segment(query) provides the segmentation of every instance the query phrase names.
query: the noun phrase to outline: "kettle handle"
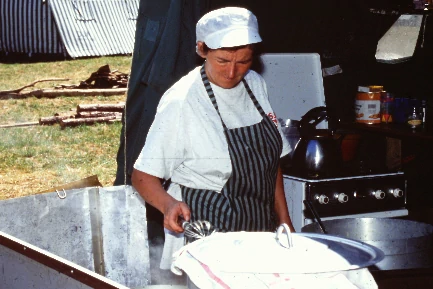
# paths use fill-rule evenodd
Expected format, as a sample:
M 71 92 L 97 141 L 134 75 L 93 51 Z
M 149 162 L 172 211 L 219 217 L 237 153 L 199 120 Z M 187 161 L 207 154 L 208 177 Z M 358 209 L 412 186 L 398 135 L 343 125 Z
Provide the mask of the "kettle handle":
M 324 121 L 328 121 L 328 129 L 331 133 L 332 136 L 337 129 L 337 125 L 340 121 L 327 107 L 323 106 L 319 106 L 311 109 L 301 118 L 299 125 L 300 136 L 305 136 L 313 134 L 316 129 L 317 125 Z

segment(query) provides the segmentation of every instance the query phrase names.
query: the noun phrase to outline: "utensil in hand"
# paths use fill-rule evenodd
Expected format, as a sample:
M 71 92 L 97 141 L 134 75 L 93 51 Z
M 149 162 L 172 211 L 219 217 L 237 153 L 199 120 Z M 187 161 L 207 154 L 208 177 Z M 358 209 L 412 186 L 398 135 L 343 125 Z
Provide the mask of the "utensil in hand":
M 199 220 L 191 222 L 185 220 L 181 217 L 179 218 L 180 224 L 184 230 L 184 232 L 185 236 L 193 240 L 195 240 L 203 238 L 209 236 L 214 233 L 218 231 L 217 230 L 209 221 L 203 220 Z
M 319 216 L 312 203 L 308 200 L 304 200 L 303 202 L 309 209 L 313 215 L 313 216 L 316 220 L 321 230 L 324 234 L 327 234 L 327 232 Z

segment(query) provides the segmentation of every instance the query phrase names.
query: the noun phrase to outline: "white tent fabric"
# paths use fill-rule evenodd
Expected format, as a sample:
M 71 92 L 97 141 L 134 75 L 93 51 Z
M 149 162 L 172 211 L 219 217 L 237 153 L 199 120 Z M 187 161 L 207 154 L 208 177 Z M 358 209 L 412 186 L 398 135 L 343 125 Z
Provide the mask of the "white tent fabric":
M 133 51 L 136 22 L 138 11 L 139 0 L 72 0 L 68 1 L 62 0 L 50 0 L 50 5 L 62 39 L 68 53 L 72 57 L 99 56 L 106 55 L 129 54 Z

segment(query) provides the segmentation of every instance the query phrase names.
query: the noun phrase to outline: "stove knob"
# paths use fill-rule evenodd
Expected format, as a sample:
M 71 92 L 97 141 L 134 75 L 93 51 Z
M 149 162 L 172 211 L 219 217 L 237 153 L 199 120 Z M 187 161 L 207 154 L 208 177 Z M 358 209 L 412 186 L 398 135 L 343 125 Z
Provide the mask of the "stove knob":
M 399 198 L 404 196 L 404 194 L 403 190 L 402 190 L 398 188 L 396 189 L 391 189 L 390 192 L 395 198 Z
M 381 190 L 376 190 L 378 191 L 373 191 L 372 195 L 373 195 L 374 198 L 379 199 L 384 199 L 385 197 L 385 193 Z
M 338 202 L 343 203 L 347 202 L 349 199 L 349 198 L 346 194 L 342 193 L 338 194 L 337 192 L 334 196 L 335 196 L 335 200 L 336 198 Z
M 328 204 L 329 202 L 329 198 L 325 195 L 319 195 L 321 196 L 317 196 L 316 198 L 320 205 L 321 204 Z

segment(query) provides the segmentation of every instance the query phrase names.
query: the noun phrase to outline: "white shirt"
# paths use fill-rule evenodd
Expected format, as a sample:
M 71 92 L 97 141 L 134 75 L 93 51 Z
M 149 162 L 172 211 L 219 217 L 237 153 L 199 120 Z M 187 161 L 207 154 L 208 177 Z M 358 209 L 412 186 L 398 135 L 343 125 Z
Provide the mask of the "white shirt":
M 148 133 L 144 147 L 135 163 L 134 168 L 165 180 L 171 178 L 172 183 L 192 188 L 212 190 L 220 192 L 226 183 L 231 174 L 231 165 L 228 147 L 220 117 L 211 102 L 202 82 L 199 66 L 172 86 L 161 98 L 154 121 Z M 262 118 L 252 102 L 242 82 L 235 87 L 228 90 L 211 84 L 216 98 L 221 117 L 229 129 L 247 126 L 260 122 Z M 271 116 L 279 131 L 283 142 L 282 156 L 288 154 L 290 150 L 287 140 L 284 136 L 270 105 L 264 80 L 259 74 L 250 70 L 244 77 L 266 114 Z M 173 195 L 179 195 L 171 190 L 175 188 L 169 188 Z

